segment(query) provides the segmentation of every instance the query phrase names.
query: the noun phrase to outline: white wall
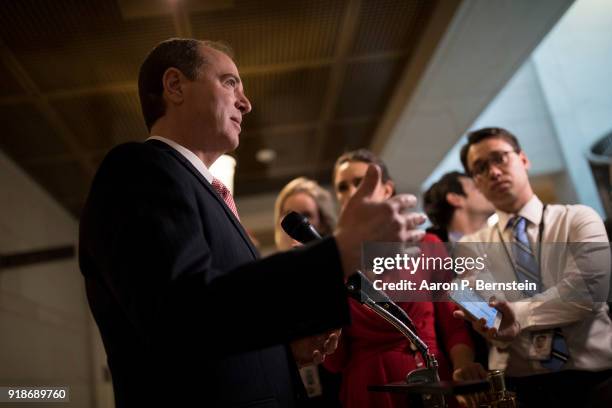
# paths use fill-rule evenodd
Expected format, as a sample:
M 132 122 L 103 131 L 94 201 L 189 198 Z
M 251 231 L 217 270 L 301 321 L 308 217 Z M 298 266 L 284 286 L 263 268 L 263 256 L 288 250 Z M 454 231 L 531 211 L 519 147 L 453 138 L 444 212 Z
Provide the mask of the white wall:
M 531 61 L 527 61 L 517 72 L 472 125 L 469 130 L 492 126 L 505 128 L 512 132 L 519 140 L 521 146 L 532 162 L 531 174 L 535 176 L 563 171 L 565 164 L 563 160 L 547 105 L 540 87 L 538 77 Z M 437 168 L 425 181 L 422 189 L 426 189 L 435 181 L 448 171 L 457 170 L 463 171 L 459 156 L 460 149 L 465 143 L 464 136 L 449 152 Z
M 603 211 L 585 154 L 594 142 L 612 129 L 612 0 L 579 0 L 569 10 L 533 54 L 534 65 L 538 75 L 542 90 L 546 98 L 564 159 L 567 164 L 566 170 L 576 191 L 579 202 L 592 206 L 603 216 Z
M 498 126 L 506 128 L 515 134 L 532 162 L 531 174 L 535 176 L 550 175 L 556 180 L 555 192 L 559 201 L 569 203 L 581 203 L 591 206 L 603 216 L 603 210 L 585 154 L 593 143 L 612 129 L 612 88 L 610 81 L 612 70 L 612 0 L 577 0 L 497 96 L 472 125 L 470 130 L 488 126 Z M 459 149 L 466 142 L 463 137 L 450 151 L 422 185 L 422 190 L 427 188 L 445 172 L 460 168 Z
M 460 6 L 414 92 L 402 110 L 381 153 L 381 158 L 386 162 L 395 178 L 398 190 L 416 192 L 460 137 L 474 122 L 526 60 L 573 2 L 573 0 L 463 0 Z
M 70 387 L 71 397 L 70 407 L 95 407 L 94 370 L 99 371 L 101 366 L 93 367 L 94 356 L 92 350 L 97 340 L 87 304 L 82 280 L 76 258 L 7 269 L 0 269 L 0 385 L 58 385 Z M 31 251 L 66 245 L 77 245 L 78 223 L 4 154 L 0 151 L 0 254 L 7 254 Z

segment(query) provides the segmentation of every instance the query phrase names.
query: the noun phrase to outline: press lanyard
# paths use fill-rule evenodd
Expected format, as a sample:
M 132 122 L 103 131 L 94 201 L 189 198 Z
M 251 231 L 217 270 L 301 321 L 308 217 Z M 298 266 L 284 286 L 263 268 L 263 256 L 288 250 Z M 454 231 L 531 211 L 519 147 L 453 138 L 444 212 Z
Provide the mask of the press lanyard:
M 544 204 L 538 230 L 538 257 L 537 262 L 540 273 L 542 268 L 542 261 L 541 257 L 542 253 L 542 245 L 544 229 L 544 217 L 547 206 L 547 204 Z M 503 238 L 503 235 L 499 226 L 499 221 L 496 225 L 496 227 L 500 240 L 504 245 L 505 252 L 512 266 L 514 272 L 517 277 L 518 275 L 516 266 L 512 257 Z

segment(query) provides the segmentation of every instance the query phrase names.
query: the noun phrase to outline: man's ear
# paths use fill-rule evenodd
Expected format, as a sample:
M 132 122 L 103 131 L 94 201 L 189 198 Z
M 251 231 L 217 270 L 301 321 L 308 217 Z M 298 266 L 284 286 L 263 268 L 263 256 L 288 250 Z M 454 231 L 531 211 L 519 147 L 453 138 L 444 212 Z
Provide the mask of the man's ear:
M 528 158 L 524 152 L 525 151 L 521 151 L 519 154 L 519 158 L 522 162 L 527 171 L 528 170 L 529 170 L 531 166 L 531 164 Z
M 448 192 L 445 197 L 447 202 L 454 207 L 459 208 L 461 208 L 463 203 L 464 198 L 465 197 L 461 195 L 456 193 Z
M 170 102 L 176 104 L 181 104 L 184 98 L 183 91 L 183 87 L 185 78 L 181 71 L 173 67 L 169 67 L 164 73 L 162 79 L 163 91 L 164 99 L 166 99 Z

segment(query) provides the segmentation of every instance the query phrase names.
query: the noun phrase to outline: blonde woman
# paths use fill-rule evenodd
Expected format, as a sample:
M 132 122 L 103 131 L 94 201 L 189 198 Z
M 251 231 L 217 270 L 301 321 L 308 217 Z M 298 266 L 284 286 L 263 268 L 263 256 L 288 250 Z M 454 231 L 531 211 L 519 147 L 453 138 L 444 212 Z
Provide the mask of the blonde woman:
M 304 177 L 300 177 L 291 181 L 282 189 L 277 198 L 275 204 L 275 244 L 279 250 L 287 250 L 296 244 L 282 229 L 280 224 L 285 215 L 293 211 L 297 212 L 308 218 L 310 222 L 322 236 L 324 236 L 332 233 L 336 222 L 335 208 L 333 199 L 331 194 L 320 186 L 314 181 Z
M 275 203 L 275 243 L 278 250 L 287 250 L 298 244 L 284 232 L 280 224 L 285 215 L 293 211 L 299 213 L 308 218 L 310 222 L 323 237 L 332 233 L 336 223 L 336 213 L 332 195 L 312 180 L 302 177 L 290 181 L 280 192 Z M 319 407 L 340 408 L 339 398 L 338 400 L 341 376 L 337 374 L 332 374 L 320 365 L 308 365 L 300 368 L 300 373 L 307 392 L 310 398 L 308 406 Z

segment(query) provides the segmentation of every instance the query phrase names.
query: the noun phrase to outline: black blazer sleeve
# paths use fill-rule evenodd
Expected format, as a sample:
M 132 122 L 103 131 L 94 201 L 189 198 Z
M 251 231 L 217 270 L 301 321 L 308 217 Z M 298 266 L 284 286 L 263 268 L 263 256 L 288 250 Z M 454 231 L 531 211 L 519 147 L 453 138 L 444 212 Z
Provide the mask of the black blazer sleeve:
M 200 218 L 205 217 L 207 197 L 175 158 L 143 143 L 132 143 L 115 148 L 106 158 L 96 176 L 81 218 L 80 245 L 80 262 L 88 287 L 96 286 L 98 290 L 91 290 L 90 303 L 95 314 L 108 314 L 108 310 L 94 310 L 102 308 L 112 308 L 126 319 L 124 323 L 143 343 L 158 346 L 206 346 L 222 353 L 234 353 L 287 342 L 300 337 L 316 334 L 348 324 L 348 306 L 344 288 L 342 270 L 335 239 L 327 239 L 310 246 L 258 260 L 246 260 L 240 265 L 225 269 L 223 265 L 236 262 L 219 262 L 210 242 L 223 235 L 220 230 L 205 230 Z M 227 220 L 219 220 L 218 228 L 227 228 Z M 108 297 L 102 302 L 96 301 L 95 296 Z

